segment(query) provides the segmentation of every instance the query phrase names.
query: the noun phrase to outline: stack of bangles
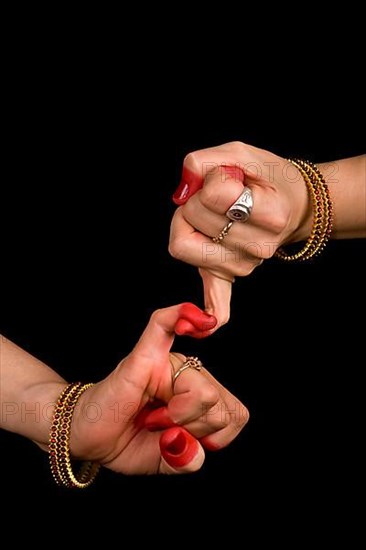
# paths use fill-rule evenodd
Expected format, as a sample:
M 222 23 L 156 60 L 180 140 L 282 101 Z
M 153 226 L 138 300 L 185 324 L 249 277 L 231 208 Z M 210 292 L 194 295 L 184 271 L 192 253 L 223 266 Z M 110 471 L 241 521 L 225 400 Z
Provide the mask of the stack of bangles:
M 313 224 L 310 236 L 301 250 L 293 254 L 287 254 L 281 247 L 276 251 L 275 256 L 285 261 L 303 261 L 308 260 L 314 256 L 320 254 L 324 249 L 330 237 L 333 224 L 333 208 L 328 187 L 323 176 L 315 164 L 310 162 L 297 159 L 290 159 L 290 162 L 298 169 L 302 176 L 308 189 L 313 209 Z
M 82 384 L 79 382 L 69 384 L 63 391 L 60 396 L 56 405 L 50 433 L 49 446 L 49 456 L 52 475 L 58 485 L 70 488 L 87 488 L 94 480 L 100 467 L 98 463 L 88 461 L 82 462 L 79 474 L 76 476 L 73 471 L 71 461 L 69 446 L 71 424 L 73 414 L 78 401 L 83 392 L 89 388 L 94 384 Z
M 281 247 L 275 252 L 275 256 L 285 262 L 310 260 L 313 256 L 320 254 L 324 249 L 330 237 L 333 224 L 333 207 L 328 188 L 324 178 L 317 166 L 309 161 L 305 161 L 298 159 L 290 159 L 289 161 L 296 167 L 302 176 L 306 184 L 312 205 L 313 213 L 313 224 L 310 236 L 301 250 L 293 254 L 289 254 Z M 244 223 L 249 219 L 253 206 L 253 198 L 251 189 L 245 186 L 242 193 L 237 200 L 226 212 L 226 217 L 230 220 L 227 224 L 217 236 L 211 238 L 215 244 L 221 244 L 224 239 L 228 234 L 234 222 L 239 222 Z

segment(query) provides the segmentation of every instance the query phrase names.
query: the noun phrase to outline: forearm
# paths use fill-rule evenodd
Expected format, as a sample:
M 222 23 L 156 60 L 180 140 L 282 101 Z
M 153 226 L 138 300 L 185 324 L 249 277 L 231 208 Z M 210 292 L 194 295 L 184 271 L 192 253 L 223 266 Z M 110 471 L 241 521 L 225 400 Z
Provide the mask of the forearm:
M 366 237 L 366 155 L 318 165 L 323 174 L 329 187 L 330 194 L 334 205 L 334 226 L 332 237 L 336 239 L 355 238 L 362 238 Z
M 67 383 L 54 371 L 4 337 L 0 335 L 0 402 L 1 406 L 0 419 L 0 427 L 19 434 L 33 440 L 43 448 L 47 445 L 48 436 L 55 402 Z

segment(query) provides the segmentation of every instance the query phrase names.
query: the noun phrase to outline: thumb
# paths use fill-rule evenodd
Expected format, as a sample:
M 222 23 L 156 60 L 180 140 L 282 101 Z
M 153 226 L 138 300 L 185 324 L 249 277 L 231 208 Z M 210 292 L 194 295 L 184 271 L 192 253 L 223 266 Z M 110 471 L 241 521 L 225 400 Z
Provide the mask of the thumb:
M 173 343 L 175 334 L 188 335 L 200 338 L 206 335 L 215 326 L 217 322 L 215 317 L 203 311 L 192 303 L 185 303 L 158 310 L 153 313 L 147 326 L 140 339 L 134 349 L 134 354 L 140 354 L 153 359 L 166 359 Z
M 216 275 L 215 272 L 200 268 L 199 271 L 203 281 L 205 310 L 208 314 L 215 316 L 217 320 L 217 324 L 214 330 L 227 323 L 230 317 L 230 305 L 232 290 L 232 283 L 235 282 L 228 279 L 223 279 L 221 274 Z
M 200 469 L 205 459 L 205 453 L 200 443 L 187 431 L 183 428 L 179 427 L 173 427 L 163 432 L 160 438 L 160 448 L 162 457 L 160 467 L 160 473 L 169 474 L 178 474 L 194 472 Z

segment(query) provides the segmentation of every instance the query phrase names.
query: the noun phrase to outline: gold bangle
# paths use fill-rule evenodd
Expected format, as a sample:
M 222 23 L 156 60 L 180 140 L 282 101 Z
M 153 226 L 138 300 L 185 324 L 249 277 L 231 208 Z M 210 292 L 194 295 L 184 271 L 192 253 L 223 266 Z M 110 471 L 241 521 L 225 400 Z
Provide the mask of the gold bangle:
M 72 468 L 69 445 L 72 417 L 77 403 L 82 393 L 94 384 L 82 384 L 80 382 L 69 384 L 60 395 L 55 408 L 53 420 L 50 433 L 49 444 L 49 455 L 51 471 L 55 480 L 58 485 L 70 488 L 87 488 L 94 480 L 100 467 L 98 463 L 88 461 L 82 462 L 78 476 L 75 475 Z
M 298 169 L 302 176 L 308 189 L 313 209 L 313 224 L 310 236 L 302 249 L 296 253 L 292 254 L 288 254 L 282 247 L 276 251 L 275 256 L 285 261 L 303 261 L 311 259 L 312 257 L 321 253 L 324 249 L 330 237 L 333 223 L 333 207 L 328 187 L 323 176 L 316 165 L 308 161 L 304 161 L 299 159 L 290 159 L 290 162 Z

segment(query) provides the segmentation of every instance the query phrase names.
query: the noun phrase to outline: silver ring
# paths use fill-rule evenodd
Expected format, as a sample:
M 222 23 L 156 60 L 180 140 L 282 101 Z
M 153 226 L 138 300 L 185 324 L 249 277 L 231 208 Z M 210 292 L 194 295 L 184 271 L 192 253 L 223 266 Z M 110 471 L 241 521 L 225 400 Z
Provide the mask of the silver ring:
M 177 379 L 186 369 L 191 368 L 196 369 L 194 370 L 200 371 L 203 367 L 202 363 L 197 357 L 193 357 L 191 356 L 186 358 L 185 362 L 183 364 L 177 371 L 173 376 L 173 387 Z
M 226 215 L 229 219 L 233 221 L 246 222 L 250 216 L 253 206 L 253 198 L 251 189 L 248 187 L 244 187 L 244 190 L 234 204 L 230 207 L 226 213 Z

